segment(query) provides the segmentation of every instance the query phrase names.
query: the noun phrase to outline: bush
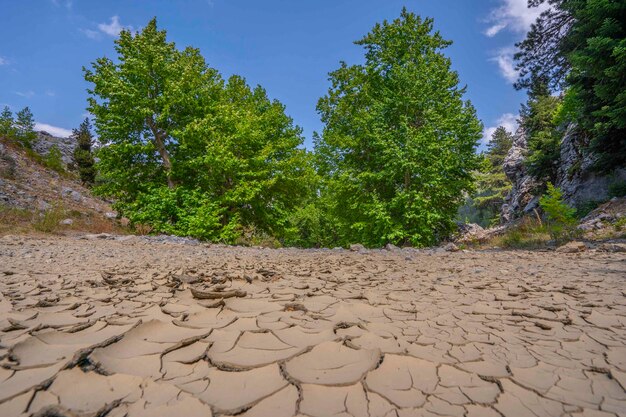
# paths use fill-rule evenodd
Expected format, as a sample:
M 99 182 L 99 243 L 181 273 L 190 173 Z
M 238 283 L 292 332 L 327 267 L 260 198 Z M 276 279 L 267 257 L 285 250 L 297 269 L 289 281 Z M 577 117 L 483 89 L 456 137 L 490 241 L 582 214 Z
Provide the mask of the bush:
M 59 227 L 59 222 L 65 217 L 66 211 L 61 202 L 57 202 L 48 210 L 40 213 L 33 223 L 33 228 L 38 231 L 46 233 L 52 233 L 56 231 Z
M 558 242 L 570 240 L 576 236 L 577 232 L 576 226 L 577 224 L 576 209 L 569 207 L 563 200 L 561 190 L 548 183 L 547 186 L 547 191 L 545 195 L 540 198 L 540 205 L 547 217 L 547 229 L 551 237 Z
M 65 173 L 65 171 L 62 159 L 62 155 L 60 150 L 57 145 L 53 145 L 50 149 L 48 153 L 43 160 L 45 166 L 59 173 Z
M 550 236 L 545 225 L 539 220 L 532 217 L 523 217 L 517 225 L 509 229 L 501 236 L 495 238 L 491 243 L 507 248 L 522 249 L 531 249 L 545 247 L 549 242 Z
M 608 190 L 608 196 L 609 198 L 626 196 L 626 181 L 616 181 L 609 185 Z

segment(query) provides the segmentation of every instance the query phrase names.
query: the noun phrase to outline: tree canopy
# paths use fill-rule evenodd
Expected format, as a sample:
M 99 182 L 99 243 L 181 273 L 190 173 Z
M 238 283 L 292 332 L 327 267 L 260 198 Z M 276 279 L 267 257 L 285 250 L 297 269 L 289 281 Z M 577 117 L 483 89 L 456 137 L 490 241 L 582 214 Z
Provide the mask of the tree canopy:
M 516 84 L 517 88 L 530 88 L 539 80 L 545 83 L 551 90 L 564 92 L 571 120 L 576 122 L 583 133 L 589 137 L 589 150 L 594 152 L 597 160 L 596 167 L 603 172 L 626 165 L 626 102 L 626 14 L 626 3 L 622 0 L 528 0 L 528 7 L 536 7 L 543 3 L 551 7 L 541 14 L 528 33 L 525 40 L 518 44 L 519 50 L 515 57 L 520 71 L 520 78 Z
M 117 61 L 106 58 L 97 59 L 90 68 L 84 70 L 86 80 L 91 82 L 89 105 L 102 146 L 98 153 L 98 165 L 103 182 L 98 191 L 117 200 L 117 206 L 132 222 L 149 224 L 157 231 L 234 242 L 248 229 L 278 237 L 283 234 L 289 214 L 310 189 L 308 183 L 312 170 L 307 153 L 299 147 L 302 143 L 301 131 L 286 114 L 283 104 L 270 100 L 262 87 L 250 88 L 242 77 L 234 76 L 225 82 L 217 70 L 209 67 L 197 49 L 188 47 L 181 51 L 166 39 L 166 32 L 158 29 L 155 18 L 139 33 L 124 30 L 116 41 Z
M 388 243 L 422 245 L 433 244 L 450 230 L 464 192 L 472 189 L 472 171 L 478 167 L 479 159 L 474 151 L 483 129 L 470 102 L 463 100 L 465 89 L 459 86 L 458 74 L 450 69 L 450 60 L 441 51 L 451 44 L 433 29 L 433 20 L 422 18 L 404 9 L 397 20 L 376 25 L 370 33 L 355 43 L 365 48 L 365 63 L 361 65 L 342 65 L 330 74 L 331 87 L 326 96 L 320 99 L 317 107 L 325 126 L 316 143 L 320 172 L 325 179 L 321 193 L 329 199 L 329 214 L 337 219 L 338 240 L 342 243 L 359 242 L 372 246 Z

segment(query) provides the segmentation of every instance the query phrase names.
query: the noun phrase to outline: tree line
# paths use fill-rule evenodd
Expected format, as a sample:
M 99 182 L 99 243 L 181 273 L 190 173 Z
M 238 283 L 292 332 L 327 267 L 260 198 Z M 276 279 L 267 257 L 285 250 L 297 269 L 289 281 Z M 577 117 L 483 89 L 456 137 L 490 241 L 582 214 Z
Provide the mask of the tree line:
M 483 129 L 470 102 L 464 99 L 465 91 L 443 50 L 451 44 L 433 29 L 434 22 L 403 10 L 399 18 L 376 25 L 358 44 L 365 49 L 365 63 L 358 65 L 343 64 L 329 75 L 331 87 L 316 105 L 325 127 L 314 139 L 314 152 L 304 150 L 302 131 L 285 112 L 285 107 L 259 86 L 250 87 L 240 75 L 224 79 L 217 70 L 209 66 L 196 48 L 178 49 L 152 19 L 140 32 L 122 31 L 115 43 L 117 59 L 99 58 L 83 71 L 90 85 L 89 107 L 100 142 L 96 191 L 115 200 L 116 208 L 135 225 L 148 224 L 155 231 L 231 243 L 269 241 L 283 245 L 314 246 L 406 244 L 419 246 L 436 243 L 453 229 L 457 209 L 473 186 L 472 172 L 480 165 L 475 150 Z
M 610 176 L 616 170 L 626 167 L 626 3 L 622 0 L 528 0 L 528 7 L 534 8 L 546 3 L 550 7 L 539 16 L 524 40 L 517 44 L 518 51 L 515 56 L 520 76 L 514 87 L 524 89 L 528 92 L 527 102 L 521 106 L 519 117 L 521 132 L 527 139 L 526 168 L 540 186 L 535 192 L 539 194 L 550 190 L 550 185 L 557 181 L 558 168 L 561 164 L 561 144 L 566 131 L 575 136 L 577 151 L 593 160 L 593 170 L 602 175 Z M 486 162 L 483 170 L 476 173 L 478 190 L 461 212 L 486 225 L 499 222 L 500 207 L 510 187 L 501 167 L 492 163 L 508 152 L 512 143 L 511 133 L 500 127 L 494 134 L 489 148 L 483 156 L 491 162 Z M 608 195 L 622 196 L 626 190 L 626 184 L 614 183 Z M 591 201 L 578 208 L 578 215 L 584 215 L 599 202 Z M 575 174 L 583 168 L 575 165 L 567 175 Z

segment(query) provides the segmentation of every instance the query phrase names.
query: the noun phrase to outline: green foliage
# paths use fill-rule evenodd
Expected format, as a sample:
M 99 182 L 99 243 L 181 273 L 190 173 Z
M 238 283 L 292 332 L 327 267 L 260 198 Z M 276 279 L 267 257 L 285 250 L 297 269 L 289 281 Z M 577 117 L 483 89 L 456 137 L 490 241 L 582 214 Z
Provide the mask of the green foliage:
M 475 175 L 476 179 L 476 190 L 469 202 L 474 208 L 478 215 L 475 222 L 484 227 L 492 226 L 500 222 L 500 211 L 506 197 L 509 193 L 512 185 L 504 173 L 503 166 L 504 161 L 513 143 L 513 135 L 500 125 L 494 132 L 490 141 L 487 146 L 487 150 L 484 156 L 484 162 L 481 170 L 477 171 Z
M 36 138 L 36 133 L 34 130 L 34 118 L 31 111 L 30 111 L 29 107 L 25 107 L 16 114 L 16 119 L 14 125 L 15 134 L 15 138 L 25 147 L 30 148 L 34 139 Z
M 610 184 L 608 188 L 608 197 L 609 199 L 615 197 L 625 197 L 626 195 L 626 181 L 615 181 Z
M 589 201 L 584 201 L 576 205 L 576 210 L 575 214 L 576 218 L 581 219 L 587 215 L 592 211 L 605 202 L 601 200 L 587 200 Z
M 549 94 L 547 88 L 543 82 L 537 82 L 529 94 L 528 103 L 522 106 L 521 115 L 521 125 L 528 138 L 528 154 L 526 162 L 529 173 L 541 182 L 556 181 L 558 166 L 560 159 L 560 147 L 562 135 L 555 123 L 555 119 L 561 104 L 561 99 Z
M 577 222 L 576 213 L 576 209 L 570 207 L 563 201 L 561 190 L 548 183 L 547 186 L 547 191 L 545 195 L 541 197 L 539 204 L 542 209 L 545 213 L 547 217 L 548 230 L 551 237 L 557 241 L 567 240 L 573 238 L 576 234 L 576 226 Z
M 528 33 L 526 39 L 518 45 L 520 51 L 515 55 L 521 76 L 517 84 L 517 88 L 530 87 L 539 78 L 556 90 L 566 91 L 565 109 L 558 119 L 561 123 L 566 118 L 577 123 L 590 137 L 589 149 L 596 155 L 596 168 L 607 173 L 626 164 L 626 109 L 626 4 L 623 0 L 529 0 L 529 6 L 534 7 L 547 2 L 552 8 L 542 13 Z
M 3 110 L 0 114 L 0 136 L 4 136 L 12 139 L 15 135 L 13 114 L 12 113 L 8 106 L 5 106 Z
M 548 234 L 547 227 L 537 220 L 531 217 L 524 217 L 515 225 L 506 230 L 504 234 L 493 239 L 489 244 L 496 246 L 513 249 L 535 249 L 547 246 L 551 236 Z
M 95 181 L 96 173 L 94 156 L 92 152 L 93 136 L 91 132 L 91 127 L 89 119 L 85 118 L 78 129 L 74 129 L 72 136 L 78 142 L 73 154 L 74 163 L 83 184 L 89 185 L 93 185 Z
M 337 243 L 344 245 L 357 242 L 370 246 L 379 246 L 389 242 L 397 244 L 427 245 L 435 243 L 450 231 L 458 208 L 463 200 L 463 193 L 472 189 L 472 171 L 478 167 L 479 159 L 474 151 L 482 129 L 471 104 L 463 100 L 465 89 L 459 87 L 458 75 L 450 69 L 450 60 L 440 51 L 451 44 L 433 30 L 433 22 L 403 10 L 399 19 L 376 25 L 370 33 L 355 44 L 365 47 L 365 64 L 348 66 L 345 62 L 329 76 L 332 84 L 327 95 L 319 100 L 317 107 L 325 126 L 322 136 L 316 139 L 316 149 L 319 159 L 318 167 L 325 180 L 320 192 L 328 202 L 328 214 L 337 228 Z
M 233 76 L 225 83 L 217 71 L 208 67 L 198 50 L 189 47 L 182 51 L 166 41 L 166 31 L 158 31 L 154 18 L 141 32 L 134 34 L 124 30 L 115 42 L 119 63 L 102 57 L 89 69 L 85 69 L 85 79 L 93 84 L 88 110 L 95 116 L 95 127 L 104 146 L 98 151 L 98 170 L 103 180 L 96 191 L 117 200 L 118 209 L 135 224 L 149 224 L 155 231 L 234 243 L 250 229 L 256 234 L 282 238 L 286 231 L 289 216 L 315 191 L 312 186 L 313 172 L 310 155 L 303 149 L 301 131 L 286 114 L 283 104 L 270 100 L 262 87 L 250 88 L 242 77 Z
M 62 158 L 62 154 L 60 150 L 57 145 L 53 145 L 49 150 L 47 155 L 43 159 L 44 165 L 49 168 L 59 173 L 63 173 L 65 172 L 63 163 Z
M 60 221 L 64 218 L 66 214 L 66 210 L 61 202 L 55 202 L 51 208 L 45 211 L 41 212 L 37 214 L 32 226 L 35 230 L 46 233 L 52 233 L 58 230 Z
M 567 39 L 567 55 L 572 67 L 567 82 L 575 91 L 581 106 L 579 123 L 593 136 L 589 147 L 598 155 L 596 166 L 600 171 L 608 171 L 626 164 L 626 90 L 626 25 L 626 2 L 617 0 L 589 0 L 585 2 L 569 0 L 562 6 L 576 19 Z

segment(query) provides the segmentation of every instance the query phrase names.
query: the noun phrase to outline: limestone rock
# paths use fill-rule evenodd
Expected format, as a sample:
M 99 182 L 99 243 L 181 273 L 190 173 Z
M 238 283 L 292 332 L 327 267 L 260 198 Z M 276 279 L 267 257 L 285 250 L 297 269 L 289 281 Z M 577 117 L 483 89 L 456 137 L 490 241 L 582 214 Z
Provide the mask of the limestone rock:
M 585 251 L 587 249 L 586 245 L 582 242 L 576 241 L 572 241 L 574 242 L 568 242 L 568 243 L 557 248 L 556 251 L 560 253 L 577 253 Z

